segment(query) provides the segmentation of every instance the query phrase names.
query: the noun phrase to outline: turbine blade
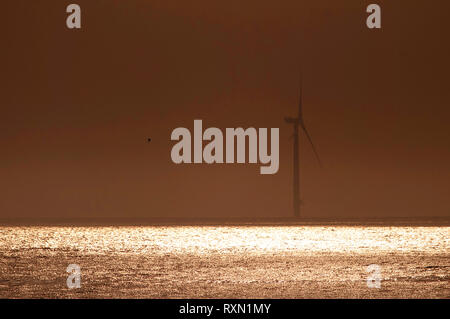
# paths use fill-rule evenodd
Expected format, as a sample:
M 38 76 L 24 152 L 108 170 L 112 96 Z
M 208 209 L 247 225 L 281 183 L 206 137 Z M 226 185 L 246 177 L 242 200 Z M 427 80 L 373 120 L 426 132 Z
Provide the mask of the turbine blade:
M 303 118 L 302 107 L 302 75 L 300 71 L 299 82 L 299 99 L 298 114 L 298 118 L 301 122 Z
M 314 145 L 310 135 L 306 128 L 306 127 L 303 122 L 304 121 L 300 121 L 300 124 L 305 133 L 315 155 L 320 167 L 322 168 L 322 163 L 319 156 L 317 151 Z

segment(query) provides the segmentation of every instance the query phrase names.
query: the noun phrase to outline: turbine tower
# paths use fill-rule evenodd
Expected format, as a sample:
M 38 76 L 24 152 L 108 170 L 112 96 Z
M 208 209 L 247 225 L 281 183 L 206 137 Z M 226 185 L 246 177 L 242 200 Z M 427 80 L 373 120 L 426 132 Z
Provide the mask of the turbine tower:
M 294 217 L 300 217 L 300 207 L 301 203 L 300 190 L 300 173 L 299 150 L 299 127 L 301 127 L 305 134 L 311 146 L 320 166 L 322 166 L 318 154 L 307 129 L 304 123 L 302 109 L 302 80 L 300 76 L 299 106 L 298 104 L 298 115 L 296 118 L 288 117 L 284 118 L 286 122 L 293 125 L 294 131 L 292 136 L 294 140 L 293 147 L 293 201 Z

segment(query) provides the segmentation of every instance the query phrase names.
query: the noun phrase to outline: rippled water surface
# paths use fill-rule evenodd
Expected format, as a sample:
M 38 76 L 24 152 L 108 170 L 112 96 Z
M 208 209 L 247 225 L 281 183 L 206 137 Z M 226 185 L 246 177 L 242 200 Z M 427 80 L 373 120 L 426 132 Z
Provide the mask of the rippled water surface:
M 409 227 L 291 226 L 161 226 L 157 227 L 0 227 L 0 297 L 103 298 L 179 298 L 183 297 L 212 298 L 388 298 L 450 298 L 450 227 Z M 81 289 L 68 289 L 66 268 L 70 263 L 81 266 Z M 371 264 L 378 264 L 381 270 L 381 288 L 368 288 L 366 267 Z

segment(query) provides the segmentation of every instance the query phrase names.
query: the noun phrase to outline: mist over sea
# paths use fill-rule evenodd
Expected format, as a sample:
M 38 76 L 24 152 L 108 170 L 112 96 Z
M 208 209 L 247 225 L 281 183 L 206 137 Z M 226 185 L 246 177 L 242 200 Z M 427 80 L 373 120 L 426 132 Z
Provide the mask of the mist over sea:
M 420 226 L 360 226 L 340 225 L 316 226 L 280 225 L 248 225 L 221 226 L 144 226 L 79 227 L 57 226 L 0 227 L 0 298 L 236 298 L 450 298 L 450 227 Z M 65 270 L 70 263 L 81 267 L 81 288 L 69 289 L 66 282 L 69 275 Z M 381 288 L 367 287 L 367 266 L 372 264 L 380 265 Z

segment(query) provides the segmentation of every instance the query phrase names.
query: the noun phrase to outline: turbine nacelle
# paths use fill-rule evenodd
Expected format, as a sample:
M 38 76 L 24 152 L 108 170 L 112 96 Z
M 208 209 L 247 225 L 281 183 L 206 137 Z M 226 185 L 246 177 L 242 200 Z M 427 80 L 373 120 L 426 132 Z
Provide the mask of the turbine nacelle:
M 301 122 L 301 120 L 299 118 L 285 117 L 285 122 L 293 124 L 300 124 Z

